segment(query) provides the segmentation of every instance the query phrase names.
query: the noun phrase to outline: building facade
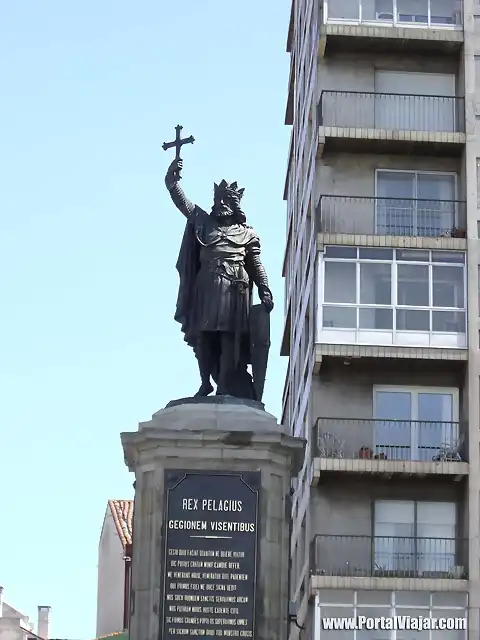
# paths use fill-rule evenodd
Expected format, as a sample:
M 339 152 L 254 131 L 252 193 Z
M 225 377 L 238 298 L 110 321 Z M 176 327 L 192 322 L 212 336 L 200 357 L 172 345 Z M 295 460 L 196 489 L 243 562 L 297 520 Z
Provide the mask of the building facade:
M 466 640 L 463 630 L 407 631 L 322 630 L 322 617 L 379 616 L 399 615 L 468 618 L 468 639 L 479 638 L 480 572 L 480 417 L 479 408 L 480 374 L 479 242 L 480 210 L 480 0 L 293 0 L 287 46 L 291 60 L 286 119 L 292 130 L 284 197 L 287 201 L 287 240 L 284 264 L 286 298 L 282 354 L 290 357 L 283 398 L 283 420 L 294 434 L 308 439 L 305 464 L 292 489 L 291 594 L 293 615 L 289 640 Z
M 133 500 L 108 500 L 99 543 L 98 563 L 97 612 L 96 634 L 98 638 L 120 633 L 128 629 L 130 602 L 130 585 L 132 546 Z
M 5 601 L 4 596 L 4 589 L 0 586 L 0 640 L 48 640 L 50 636 L 49 634 L 50 616 L 51 606 L 38 606 L 37 629 L 34 631 L 34 623 L 30 621 L 29 617 Z

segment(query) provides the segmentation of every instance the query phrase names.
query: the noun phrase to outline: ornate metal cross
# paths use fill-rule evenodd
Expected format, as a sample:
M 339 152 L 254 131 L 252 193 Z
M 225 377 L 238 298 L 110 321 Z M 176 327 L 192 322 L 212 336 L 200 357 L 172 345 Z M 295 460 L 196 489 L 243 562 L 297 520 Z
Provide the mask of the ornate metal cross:
M 162 145 L 163 150 L 167 150 L 170 148 L 175 147 L 176 151 L 176 159 L 180 159 L 180 151 L 182 146 L 186 144 L 194 143 L 194 137 L 190 136 L 187 138 L 181 139 L 181 132 L 183 128 L 180 124 L 175 127 L 176 133 L 176 137 L 174 141 L 166 143 Z
M 163 143 L 162 147 L 165 151 L 170 148 L 175 147 L 176 151 L 176 160 L 180 159 L 180 151 L 182 146 L 186 144 L 193 144 L 195 140 L 193 136 L 189 136 L 188 138 L 181 139 L 181 132 L 183 128 L 180 124 L 175 127 L 176 133 L 176 137 L 174 141 L 166 143 L 167 142 Z M 178 180 L 182 176 L 178 175 Z

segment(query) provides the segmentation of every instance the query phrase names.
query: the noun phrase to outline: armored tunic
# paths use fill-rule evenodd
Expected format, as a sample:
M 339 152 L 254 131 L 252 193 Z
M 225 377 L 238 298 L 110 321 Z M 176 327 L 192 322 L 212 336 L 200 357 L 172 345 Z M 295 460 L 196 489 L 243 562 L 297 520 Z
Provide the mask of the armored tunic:
M 260 242 L 254 230 L 244 224 L 236 224 L 222 227 L 216 219 L 196 207 L 189 222 L 194 225 L 196 239 L 200 246 L 199 257 L 200 263 L 195 283 L 192 321 L 198 331 L 213 331 L 243 333 L 248 332 L 248 322 L 252 288 L 249 274 L 253 256 L 260 253 Z

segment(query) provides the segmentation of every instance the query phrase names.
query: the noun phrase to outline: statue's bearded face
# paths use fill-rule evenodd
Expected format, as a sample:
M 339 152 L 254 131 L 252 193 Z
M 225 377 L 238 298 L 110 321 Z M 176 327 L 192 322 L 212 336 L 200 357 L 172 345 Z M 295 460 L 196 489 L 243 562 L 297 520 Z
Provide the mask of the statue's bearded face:
M 232 216 L 234 212 L 233 204 L 229 195 L 225 193 L 223 194 L 216 194 L 214 199 L 213 214 L 217 219 L 224 219 Z

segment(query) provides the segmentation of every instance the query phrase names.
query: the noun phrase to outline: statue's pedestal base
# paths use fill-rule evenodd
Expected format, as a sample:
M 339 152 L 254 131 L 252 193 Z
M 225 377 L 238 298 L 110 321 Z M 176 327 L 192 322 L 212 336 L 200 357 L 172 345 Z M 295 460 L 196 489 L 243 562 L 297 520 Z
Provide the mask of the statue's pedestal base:
M 171 401 L 167 404 L 166 409 L 176 406 L 188 404 L 201 405 L 207 404 L 210 405 L 214 404 L 217 405 L 228 405 L 245 406 L 260 410 L 264 410 L 264 404 L 259 401 L 245 399 L 224 395 L 210 395 L 212 396 L 200 397 L 191 397 L 183 398 Z
M 288 625 L 290 482 L 292 473 L 297 473 L 303 461 L 304 441 L 287 435 L 273 416 L 254 403 L 216 396 L 174 401 L 153 416 L 151 421 L 140 423 L 138 432 L 121 434 L 126 463 L 136 476 L 130 636 L 131 640 L 165 640 L 179 636 L 228 637 L 286 640 Z M 217 564 L 204 564 L 204 558 Z

